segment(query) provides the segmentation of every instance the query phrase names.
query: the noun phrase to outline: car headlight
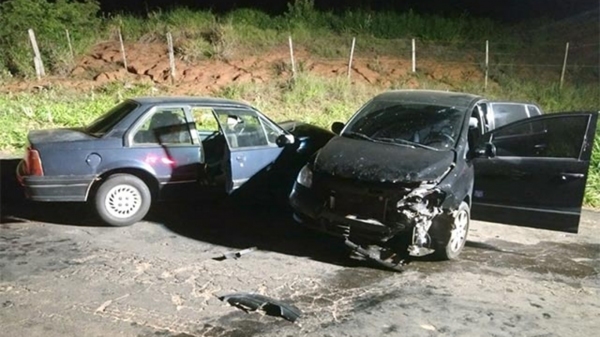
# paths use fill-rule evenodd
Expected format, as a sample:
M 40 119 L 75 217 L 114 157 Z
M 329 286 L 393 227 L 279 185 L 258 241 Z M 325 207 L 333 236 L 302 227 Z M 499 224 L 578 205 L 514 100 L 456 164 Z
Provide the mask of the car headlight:
M 305 165 L 300 171 L 296 179 L 297 183 L 306 187 L 309 188 L 311 187 L 313 178 L 313 174 L 312 170 L 307 166 L 309 165 Z

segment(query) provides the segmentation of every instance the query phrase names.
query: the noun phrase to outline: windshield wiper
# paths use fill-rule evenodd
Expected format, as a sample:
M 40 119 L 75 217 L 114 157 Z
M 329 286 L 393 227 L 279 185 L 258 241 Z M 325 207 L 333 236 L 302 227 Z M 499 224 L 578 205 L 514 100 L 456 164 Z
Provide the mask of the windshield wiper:
M 415 147 L 423 148 L 432 150 L 439 151 L 439 149 L 426 145 L 410 141 L 400 138 L 375 138 L 374 141 L 378 141 L 391 144 L 400 145 L 407 145 Z
M 345 136 L 349 138 L 355 138 L 362 139 L 370 141 L 375 141 L 374 139 L 364 134 L 357 132 L 351 131 L 347 131 L 343 133 L 342 136 Z

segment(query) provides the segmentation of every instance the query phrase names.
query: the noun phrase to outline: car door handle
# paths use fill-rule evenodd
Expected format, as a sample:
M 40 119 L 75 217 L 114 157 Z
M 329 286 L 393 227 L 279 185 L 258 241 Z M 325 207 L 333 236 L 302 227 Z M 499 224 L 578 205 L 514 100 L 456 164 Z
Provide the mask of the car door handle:
M 560 179 L 563 181 L 571 180 L 580 179 L 584 178 L 586 176 L 582 173 L 560 173 Z
M 236 158 L 235 159 L 239 162 L 244 162 L 246 158 L 245 156 L 236 156 Z

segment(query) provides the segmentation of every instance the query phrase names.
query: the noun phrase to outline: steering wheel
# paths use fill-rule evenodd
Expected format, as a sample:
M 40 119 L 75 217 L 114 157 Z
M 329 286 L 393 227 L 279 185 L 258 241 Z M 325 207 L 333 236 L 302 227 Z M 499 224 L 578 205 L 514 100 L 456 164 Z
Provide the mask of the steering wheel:
M 423 144 L 425 145 L 429 145 L 433 143 L 443 143 L 445 147 L 449 146 L 449 145 L 454 143 L 454 141 L 455 141 L 453 137 L 445 133 L 440 131 L 441 132 L 433 132 L 429 133 L 425 139 L 423 140 Z
M 214 138 L 220 134 L 222 133 L 218 130 L 216 131 L 214 131 L 202 140 L 202 142 L 208 141 Z
M 243 122 L 239 122 L 234 126 L 233 130 L 236 134 L 240 134 L 244 132 L 245 128 L 245 123 Z

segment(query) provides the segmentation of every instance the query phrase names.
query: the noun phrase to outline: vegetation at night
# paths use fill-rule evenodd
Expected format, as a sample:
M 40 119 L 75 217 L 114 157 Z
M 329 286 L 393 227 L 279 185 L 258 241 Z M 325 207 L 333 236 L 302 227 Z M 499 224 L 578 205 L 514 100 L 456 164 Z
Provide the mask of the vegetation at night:
M 531 37 L 518 34 L 525 26 L 505 26 L 490 20 L 465 16 L 445 17 L 408 12 L 374 12 L 366 10 L 350 10 L 339 13 L 316 11 L 312 0 L 298 0 L 291 4 L 283 15 L 273 16 L 251 9 L 237 9 L 224 14 L 180 8 L 168 11 L 153 11 L 144 16 L 121 14 L 101 17 L 99 3 L 92 0 L 78 1 L 10 0 L 0 3 L 0 87 L 16 80 L 33 78 L 32 54 L 26 29 L 34 28 L 48 72 L 58 76 L 67 76 L 73 69 L 77 58 L 88 53 L 93 46 L 103 41 L 114 40 L 120 30 L 126 42 L 165 42 L 165 33 L 173 33 L 176 57 L 186 62 L 205 60 L 234 60 L 244 55 L 259 55 L 286 44 L 288 35 L 294 36 L 294 43 L 313 55 L 324 58 L 347 57 L 347 37 L 357 37 L 357 49 L 373 57 L 372 68 L 376 68 L 375 60 L 382 55 L 398 58 L 399 40 L 415 38 L 424 43 L 452 44 L 468 55 L 475 42 L 494 41 L 502 53 L 509 53 L 526 48 L 541 51 L 534 58 L 541 59 L 549 40 L 548 36 Z M 598 110 L 600 99 L 597 68 L 570 69 L 569 76 L 580 80 L 559 88 L 555 68 L 549 77 L 540 72 L 526 72 L 499 65 L 489 72 L 496 85 L 484 90 L 481 81 L 466 80 L 452 83 L 417 73 L 398 78 L 384 86 L 349 82 L 345 76 L 323 77 L 304 71 L 300 62 L 298 75 L 295 80 L 285 76 L 275 76 L 267 82 L 231 84 L 220 88 L 213 95 L 245 100 L 256 106 L 276 120 L 298 119 L 326 127 L 336 120 L 345 120 L 370 97 L 383 90 L 407 87 L 406 82 L 417 81 L 420 88 L 445 89 L 482 94 L 492 98 L 534 101 L 548 111 L 583 110 Z M 148 84 L 114 82 L 83 90 L 55 84 L 36 91 L 16 92 L 3 90 L 0 97 L 0 149 L 8 151 L 21 150 L 25 145 L 27 132 L 32 129 L 83 125 L 124 97 L 140 95 L 169 95 L 169 89 Z M 585 204 L 600 206 L 600 137 L 596 136 Z M 67 29 L 72 41 L 73 57 L 65 36 Z

